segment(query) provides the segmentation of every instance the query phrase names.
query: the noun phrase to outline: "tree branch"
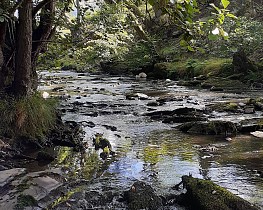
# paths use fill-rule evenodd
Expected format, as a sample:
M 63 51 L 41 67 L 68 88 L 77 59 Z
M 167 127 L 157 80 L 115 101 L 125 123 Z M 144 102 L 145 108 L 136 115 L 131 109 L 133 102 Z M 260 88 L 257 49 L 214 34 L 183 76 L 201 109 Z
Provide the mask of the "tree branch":
M 44 0 L 40 2 L 33 8 L 32 15 L 34 17 L 40 9 L 41 9 L 52 0 Z
M 20 1 L 17 1 L 15 5 L 9 10 L 9 13 L 10 15 L 15 13 L 16 10 L 20 7 L 23 2 L 23 0 L 18 0 Z

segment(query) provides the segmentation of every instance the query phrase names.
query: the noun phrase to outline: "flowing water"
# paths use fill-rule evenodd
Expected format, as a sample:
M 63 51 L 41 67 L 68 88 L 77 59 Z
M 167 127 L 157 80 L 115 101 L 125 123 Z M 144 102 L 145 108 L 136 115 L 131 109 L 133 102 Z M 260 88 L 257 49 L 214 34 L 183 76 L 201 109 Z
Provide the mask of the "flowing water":
M 174 81 L 148 80 L 137 80 L 127 77 L 110 77 L 106 75 L 97 75 L 79 74 L 71 72 L 60 72 L 54 73 L 42 72 L 42 84 L 39 91 L 46 91 L 53 95 L 59 95 L 67 100 L 62 100 L 61 107 L 65 114 L 63 120 L 81 122 L 85 133 L 84 140 L 88 146 L 84 154 L 77 153 L 66 147 L 57 148 L 58 156 L 57 160 L 48 167 L 53 168 L 62 168 L 69 180 L 79 179 L 89 181 L 82 190 L 90 191 L 95 189 L 103 194 L 113 190 L 116 196 L 130 187 L 135 180 L 142 180 L 152 185 L 160 195 L 165 194 L 176 193 L 170 188 L 180 182 L 182 175 L 192 174 L 193 177 L 209 179 L 247 200 L 258 205 L 263 209 L 263 180 L 256 171 L 263 171 L 263 139 L 253 137 L 249 135 L 240 135 L 233 137 L 231 142 L 226 142 L 223 136 L 211 136 L 191 135 L 182 133 L 175 128 L 179 124 L 165 124 L 161 122 L 152 120 L 143 114 L 155 110 L 172 110 L 182 107 L 190 107 L 202 109 L 209 104 L 224 101 L 246 100 L 252 93 L 237 94 L 233 93 L 217 93 L 206 90 L 193 89 L 179 86 Z M 116 157 L 111 157 L 104 161 L 99 158 L 99 152 L 93 151 L 92 138 L 96 133 L 100 133 L 111 142 L 113 149 L 116 153 Z M 217 119 L 224 119 L 232 121 L 261 116 L 261 112 L 249 115 L 235 115 L 214 113 L 210 118 Z M 147 106 L 148 102 L 152 102 L 161 97 L 172 97 L 177 99 L 158 107 Z M 125 209 L 125 205 L 119 203 L 115 197 L 106 207 L 96 206 L 102 209 Z M 127 100 L 125 94 L 138 93 L 146 94 L 148 98 L 144 100 L 137 99 Z M 200 146 L 216 146 L 217 150 L 201 151 Z M 30 170 L 41 170 L 35 168 L 31 166 Z M 177 206 L 169 209 L 182 209 Z M 51 91 L 56 87 L 58 91 Z

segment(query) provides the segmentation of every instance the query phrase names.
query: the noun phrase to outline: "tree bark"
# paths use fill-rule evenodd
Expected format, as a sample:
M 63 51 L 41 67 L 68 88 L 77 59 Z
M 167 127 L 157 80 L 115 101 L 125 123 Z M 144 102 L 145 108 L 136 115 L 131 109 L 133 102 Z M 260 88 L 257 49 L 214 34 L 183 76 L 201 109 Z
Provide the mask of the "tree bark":
M 16 54 L 15 73 L 13 85 L 13 93 L 17 96 L 26 96 L 30 94 L 32 86 L 31 81 L 31 74 L 32 64 L 31 60 L 32 42 L 32 0 L 24 0 L 18 10 L 19 17 L 18 18 L 19 23 L 17 30 L 17 35 Z

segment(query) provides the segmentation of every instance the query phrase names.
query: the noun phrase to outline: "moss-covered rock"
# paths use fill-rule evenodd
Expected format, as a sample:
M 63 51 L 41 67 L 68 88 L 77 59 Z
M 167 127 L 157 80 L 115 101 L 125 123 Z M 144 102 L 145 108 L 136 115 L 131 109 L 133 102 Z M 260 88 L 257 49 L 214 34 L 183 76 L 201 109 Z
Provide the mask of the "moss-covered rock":
M 187 190 L 184 201 L 188 206 L 189 204 L 190 209 L 215 210 L 259 210 L 259 208 L 251 204 L 247 201 L 237 196 L 225 189 L 208 180 L 204 180 L 196 178 L 189 176 L 183 176 L 182 179 L 183 185 Z
M 230 133 L 233 134 L 237 133 L 237 128 L 235 124 L 231 122 L 225 121 L 214 121 L 204 122 L 198 121 L 200 122 L 187 122 L 179 126 L 179 129 L 183 132 L 185 132 L 197 134 L 201 134 L 218 135 L 225 135 Z

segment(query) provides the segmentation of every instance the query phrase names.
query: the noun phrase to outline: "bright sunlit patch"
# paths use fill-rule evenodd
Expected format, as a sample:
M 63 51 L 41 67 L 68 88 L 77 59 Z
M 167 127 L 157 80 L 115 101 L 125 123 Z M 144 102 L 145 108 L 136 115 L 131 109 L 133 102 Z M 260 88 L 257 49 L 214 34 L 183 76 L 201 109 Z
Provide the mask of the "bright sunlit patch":
M 228 33 L 224 31 L 224 36 L 227 37 L 228 35 Z
M 212 34 L 217 35 L 219 34 L 219 30 L 220 29 L 216 28 L 212 31 Z
M 44 91 L 42 94 L 42 96 L 44 99 L 49 98 L 49 93 L 48 93 Z

